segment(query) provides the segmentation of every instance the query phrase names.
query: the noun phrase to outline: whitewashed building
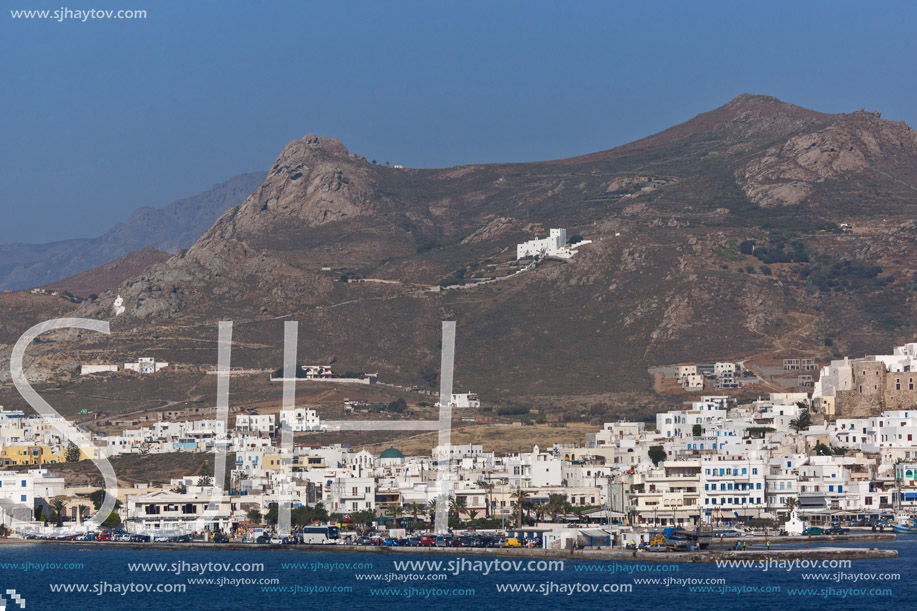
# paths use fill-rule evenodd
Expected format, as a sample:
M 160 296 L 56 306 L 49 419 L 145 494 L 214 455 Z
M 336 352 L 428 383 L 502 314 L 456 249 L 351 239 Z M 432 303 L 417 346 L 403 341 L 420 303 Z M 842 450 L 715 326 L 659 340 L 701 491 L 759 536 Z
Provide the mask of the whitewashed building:
M 135 362 L 124 363 L 124 369 L 142 374 L 153 374 L 169 366 L 169 363 L 165 362 L 156 362 L 154 358 L 150 357 L 141 357 Z
M 236 431 L 244 433 L 273 433 L 276 427 L 275 422 L 275 415 L 271 414 L 246 414 L 236 416 Z
M 296 408 L 291 410 L 282 410 L 280 413 L 280 424 L 281 428 L 288 428 L 294 432 L 299 432 L 318 431 L 323 429 L 319 418 L 315 410 L 302 408 Z

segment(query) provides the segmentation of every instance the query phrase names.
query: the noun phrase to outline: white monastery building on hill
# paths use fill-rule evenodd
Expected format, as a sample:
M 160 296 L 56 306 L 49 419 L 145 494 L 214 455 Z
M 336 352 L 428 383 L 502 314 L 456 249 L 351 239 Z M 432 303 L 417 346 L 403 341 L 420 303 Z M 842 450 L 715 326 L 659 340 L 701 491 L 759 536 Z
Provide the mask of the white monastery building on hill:
M 537 257 L 541 258 L 548 257 L 567 259 L 571 258 L 575 253 L 578 247 L 592 242 L 588 240 L 581 241 L 574 245 L 567 246 L 567 233 L 566 229 L 560 228 L 554 228 L 549 230 L 549 237 L 541 239 L 531 240 L 517 245 L 517 260 L 532 257 Z

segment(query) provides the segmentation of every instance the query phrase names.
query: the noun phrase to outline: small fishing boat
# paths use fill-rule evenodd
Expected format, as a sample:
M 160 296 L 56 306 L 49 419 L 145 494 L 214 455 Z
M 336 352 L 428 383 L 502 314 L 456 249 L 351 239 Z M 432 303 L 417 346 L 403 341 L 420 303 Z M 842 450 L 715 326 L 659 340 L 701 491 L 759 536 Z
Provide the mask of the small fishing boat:
M 917 534 L 917 517 L 905 514 L 900 514 L 896 517 L 896 521 L 890 526 L 895 533 L 902 534 Z

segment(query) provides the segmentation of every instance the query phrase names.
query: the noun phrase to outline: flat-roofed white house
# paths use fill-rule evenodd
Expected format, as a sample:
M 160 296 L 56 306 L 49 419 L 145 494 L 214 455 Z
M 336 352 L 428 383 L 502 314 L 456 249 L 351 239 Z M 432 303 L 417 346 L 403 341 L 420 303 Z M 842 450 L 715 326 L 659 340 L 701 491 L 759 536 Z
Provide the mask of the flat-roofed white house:
M 150 374 L 155 373 L 169 366 L 169 363 L 165 362 L 157 362 L 153 357 L 140 357 L 137 362 L 124 363 L 124 369 L 142 374 Z
M 452 399 L 453 407 L 458 408 L 480 408 L 480 401 L 478 395 L 475 393 L 465 393 L 463 394 L 453 394 Z
M 204 516 L 210 502 L 209 493 L 200 496 L 179 494 L 160 490 L 146 495 L 130 497 L 127 504 L 127 517 L 124 521 L 128 532 L 149 534 L 179 532 L 190 532 L 207 528 L 213 531 L 219 530 L 227 532 L 231 529 L 232 521 L 231 505 L 228 497 L 224 496 L 218 502 L 213 516 Z
M 287 427 L 294 432 L 321 431 L 322 427 L 320 420 L 315 410 L 302 408 L 297 408 L 290 410 L 282 410 L 280 413 L 280 424 L 281 428 Z
M 271 414 L 244 414 L 236 416 L 236 431 L 244 433 L 273 433 L 275 429 L 275 415 Z

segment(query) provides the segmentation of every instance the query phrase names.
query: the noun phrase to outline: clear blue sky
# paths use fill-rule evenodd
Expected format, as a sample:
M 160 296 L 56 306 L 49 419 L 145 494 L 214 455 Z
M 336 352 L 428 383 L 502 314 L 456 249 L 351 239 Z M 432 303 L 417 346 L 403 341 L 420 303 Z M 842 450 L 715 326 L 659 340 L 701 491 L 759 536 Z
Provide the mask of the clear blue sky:
M 309 132 L 340 137 L 351 150 L 373 159 L 417 167 L 557 158 L 610 148 L 649 134 L 716 107 L 742 92 L 764 93 L 820 111 L 882 110 L 884 117 L 917 125 L 917 39 L 914 35 L 916 2 L 583 2 L 306 1 L 288 2 L 101 0 L 3 0 L 0 23 L 0 203 L 0 242 L 52 240 L 96 235 L 144 205 L 160 207 L 238 173 L 267 168 L 286 143 Z M 71 21 L 13 20 L 10 9 L 61 8 L 147 9 L 146 20 Z

